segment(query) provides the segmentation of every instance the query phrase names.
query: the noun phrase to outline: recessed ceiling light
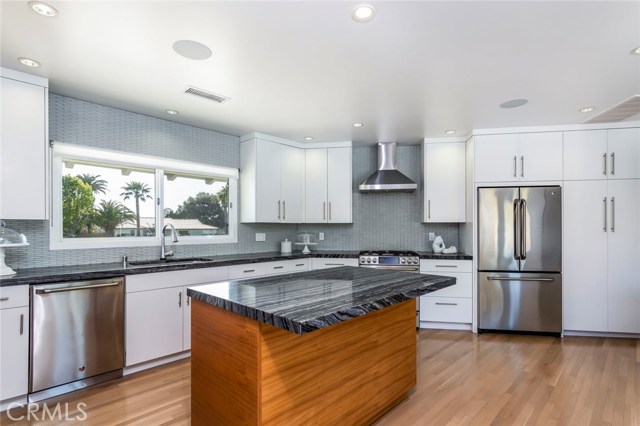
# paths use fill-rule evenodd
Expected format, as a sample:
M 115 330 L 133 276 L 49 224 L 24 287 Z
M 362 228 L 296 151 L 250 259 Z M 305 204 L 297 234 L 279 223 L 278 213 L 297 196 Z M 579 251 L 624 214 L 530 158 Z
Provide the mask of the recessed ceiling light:
M 173 48 L 175 52 L 184 57 L 190 59 L 199 60 L 203 60 L 209 58 L 212 54 L 211 50 L 205 45 L 195 41 L 189 40 L 178 40 L 173 44 Z
M 632 52 L 629 53 L 633 54 L 640 55 L 640 47 L 637 47 L 630 51 Z
M 587 107 L 584 107 L 579 109 L 579 113 L 580 112 L 584 113 L 593 111 L 595 108 L 591 106 Z
M 29 58 L 23 57 L 19 57 L 18 60 L 21 63 L 26 66 L 36 68 L 34 67 L 39 67 L 41 64 L 37 61 Z
M 455 130 L 447 130 L 446 129 L 445 134 L 450 135 L 455 133 L 457 131 Z
M 375 14 L 375 8 L 370 5 L 359 5 L 353 9 L 352 14 L 352 18 L 357 22 L 369 22 L 374 18 Z
M 514 108 L 522 106 L 528 103 L 528 99 L 513 99 L 508 101 L 507 101 L 500 104 L 500 108 L 506 108 L 506 109 L 510 108 Z
M 359 128 L 363 126 L 363 123 L 357 122 L 353 124 L 353 127 Z
M 170 115 L 177 115 L 179 112 L 176 110 L 170 109 L 165 110 L 166 113 Z
M 308 141 L 313 140 L 313 137 L 309 136 L 305 136 L 304 139 Z
M 41 15 L 48 17 L 53 17 L 57 15 L 58 11 L 53 7 L 45 3 L 37 1 L 32 1 L 28 3 L 31 8 L 36 12 Z

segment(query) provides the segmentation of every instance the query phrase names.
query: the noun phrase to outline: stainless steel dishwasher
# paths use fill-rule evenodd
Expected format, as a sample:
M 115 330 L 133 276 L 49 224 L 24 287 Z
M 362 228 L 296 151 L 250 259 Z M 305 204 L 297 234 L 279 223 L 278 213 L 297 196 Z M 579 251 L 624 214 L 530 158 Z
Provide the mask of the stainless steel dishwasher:
M 125 361 L 124 334 L 124 277 L 107 279 L 53 284 L 33 285 L 31 291 L 29 401 L 37 401 L 48 398 L 122 376 Z

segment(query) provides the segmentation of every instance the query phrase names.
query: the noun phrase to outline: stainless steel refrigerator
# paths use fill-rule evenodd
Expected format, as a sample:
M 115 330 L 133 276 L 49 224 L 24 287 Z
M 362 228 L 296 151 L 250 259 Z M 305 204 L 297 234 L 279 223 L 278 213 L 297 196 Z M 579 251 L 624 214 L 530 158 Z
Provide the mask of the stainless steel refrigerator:
M 478 266 L 479 322 L 478 328 L 480 332 L 498 330 L 560 334 L 562 330 L 562 233 L 561 188 L 557 186 L 541 186 L 537 187 L 495 187 L 478 189 L 478 237 L 479 247 Z

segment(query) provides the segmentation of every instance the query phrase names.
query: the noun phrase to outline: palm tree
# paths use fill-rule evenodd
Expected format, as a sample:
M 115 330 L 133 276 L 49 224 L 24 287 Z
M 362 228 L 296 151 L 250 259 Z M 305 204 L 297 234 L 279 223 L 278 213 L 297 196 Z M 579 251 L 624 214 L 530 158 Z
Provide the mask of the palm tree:
M 80 174 L 76 176 L 81 181 L 86 184 L 90 186 L 93 194 L 95 195 L 99 193 L 106 194 L 108 185 L 107 181 L 103 179 L 99 179 L 101 175 L 84 174 Z M 92 214 L 87 217 L 87 231 L 89 235 L 93 235 L 93 228 L 95 216 L 96 211 L 91 211 Z
M 106 201 L 102 200 L 96 211 L 95 221 L 97 225 L 103 228 L 107 237 L 113 237 L 116 227 L 124 223 L 133 221 L 136 217 L 134 213 L 128 208 L 119 202 L 112 200 Z
M 103 179 L 99 179 L 101 175 L 80 174 L 76 176 L 83 182 L 91 186 L 94 195 L 99 193 L 106 194 L 107 190 L 108 182 Z
M 136 181 L 132 181 L 127 183 L 123 188 L 124 192 L 120 194 L 125 201 L 132 198 L 135 199 L 135 203 L 136 227 L 136 235 L 140 236 L 140 207 L 139 205 L 140 201 L 144 202 L 148 199 L 154 199 L 150 194 L 152 189 L 145 183 Z

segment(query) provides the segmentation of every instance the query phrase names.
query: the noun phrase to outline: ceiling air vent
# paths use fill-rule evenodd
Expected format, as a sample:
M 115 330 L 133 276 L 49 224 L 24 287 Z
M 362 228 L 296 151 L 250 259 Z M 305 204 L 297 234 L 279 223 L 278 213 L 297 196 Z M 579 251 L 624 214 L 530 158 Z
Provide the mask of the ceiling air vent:
M 619 122 L 640 113 L 640 95 L 635 95 L 617 105 L 589 119 L 584 123 L 598 123 Z
M 201 97 L 219 103 L 223 103 L 231 98 L 226 97 L 222 95 L 211 92 L 191 86 L 188 86 L 184 93 L 186 93 Z

